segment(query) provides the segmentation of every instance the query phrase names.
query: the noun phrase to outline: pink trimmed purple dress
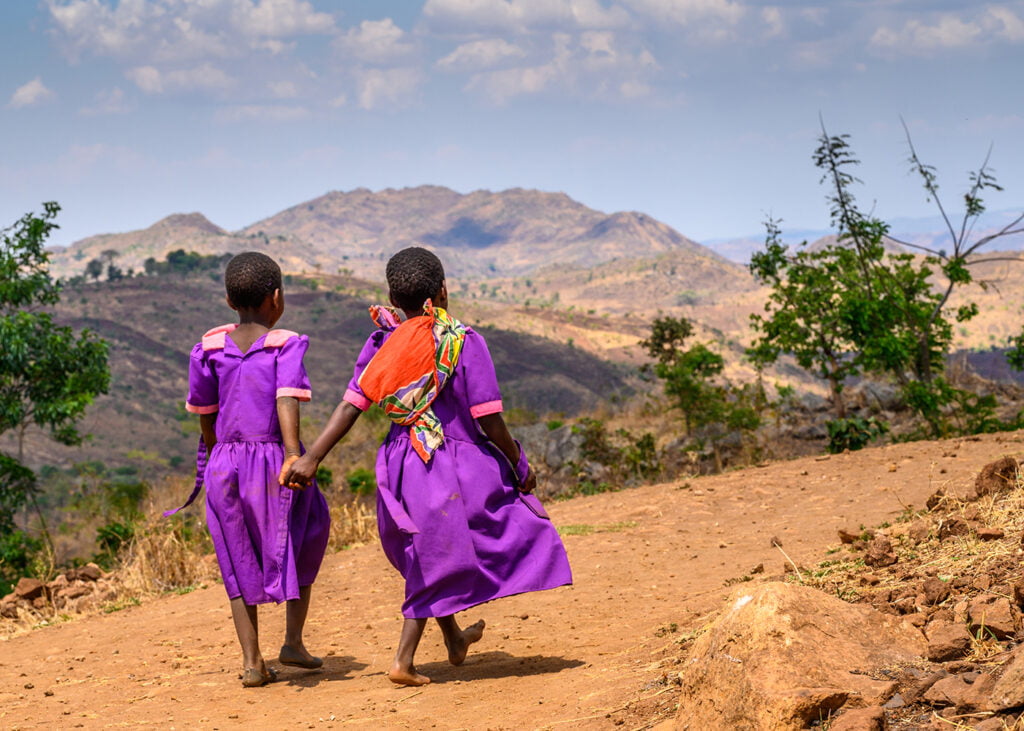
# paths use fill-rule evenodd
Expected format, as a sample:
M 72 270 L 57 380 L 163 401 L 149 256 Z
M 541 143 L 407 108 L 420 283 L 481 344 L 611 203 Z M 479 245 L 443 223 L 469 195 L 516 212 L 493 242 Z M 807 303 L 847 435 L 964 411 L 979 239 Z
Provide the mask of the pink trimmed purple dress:
M 493 363 L 483 337 L 468 328 L 463 349 L 454 373 L 431 407 L 444 429 L 444 443 L 425 464 L 410 443 L 409 428 L 393 424 L 378 453 L 376 468 L 378 526 L 384 553 L 405 579 L 405 601 L 401 610 L 406 618 L 444 617 L 497 598 L 572 584 L 572 576 L 566 553 L 558 533 L 535 496 L 519 494 L 509 461 L 483 434 L 474 419 L 502 411 L 502 402 Z M 364 411 L 372 404 L 357 386 L 360 374 L 391 333 L 382 329 L 371 335 L 360 354 L 344 399 Z
M 257 340 L 244 355 L 228 335 L 237 325 L 227 325 L 210 330 L 191 352 L 186 410 L 197 414 L 217 413 L 216 430 L 217 442 L 210 454 L 205 471 L 207 519 L 228 597 L 240 597 L 249 605 L 298 599 L 300 588 L 314 583 L 327 545 L 330 521 L 327 503 L 314 482 L 302 492 L 278 486 L 278 475 L 285 456 L 276 407 L 277 397 L 288 396 L 307 402 L 312 394 L 303 362 L 309 338 L 286 330 L 272 330 Z

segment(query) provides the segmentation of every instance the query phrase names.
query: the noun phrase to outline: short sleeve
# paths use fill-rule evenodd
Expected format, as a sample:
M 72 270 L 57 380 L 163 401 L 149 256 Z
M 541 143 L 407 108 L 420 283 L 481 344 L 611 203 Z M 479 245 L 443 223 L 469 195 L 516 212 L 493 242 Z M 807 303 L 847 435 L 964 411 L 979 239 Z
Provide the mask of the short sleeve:
M 186 410 L 191 413 L 202 414 L 208 414 L 217 412 L 219 408 L 219 394 L 217 376 L 200 342 L 192 350 L 189 360 L 189 389 L 186 401 Z
M 465 388 L 472 417 L 478 418 L 503 411 L 502 399 L 493 362 L 485 341 L 482 336 L 473 331 L 468 331 L 460 358 L 463 364 L 462 373 L 466 380 Z
M 278 351 L 276 362 L 276 398 L 291 397 L 303 401 L 311 401 L 311 387 L 309 378 L 303 362 L 304 356 L 308 348 L 308 336 L 302 335 L 296 335 L 288 338 Z
M 386 333 L 381 330 L 372 334 L 365 343 L 356 361 L 353 371 L 353 375 L 343 396 L 343 400 L 355 406 L 362 411 L 366 411 L 372 405 L 372 401 L 363 394 L 358 382 L 361 375 L 369 363 L 386 340 Z

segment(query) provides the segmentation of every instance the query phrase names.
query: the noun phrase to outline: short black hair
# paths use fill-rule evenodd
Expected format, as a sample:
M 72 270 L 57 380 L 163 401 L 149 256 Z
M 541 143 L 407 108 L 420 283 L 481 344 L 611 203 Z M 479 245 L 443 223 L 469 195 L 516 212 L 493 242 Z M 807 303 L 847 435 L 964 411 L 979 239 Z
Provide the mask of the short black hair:
M 228 263 L 224 277 L 227 296 L 232 305 L 237 308 L 252 309 L 260 307 L 266 298 L 272 295 L 275 289 L 282 289 L 282 275 L 280 267 L 273 259 L 262 253 L 250 251 L 241 253 L 233 257 Z
M 392 301 L 403 310 L 418 310 L 423 306 L 426 300 L 435 297 L 441 289 L 445 281 L 445 273 L 440 259 L 432 252 L 421 247 L 409 247 L 398 252 L 389 259 L 386 268 L 386 277 Z

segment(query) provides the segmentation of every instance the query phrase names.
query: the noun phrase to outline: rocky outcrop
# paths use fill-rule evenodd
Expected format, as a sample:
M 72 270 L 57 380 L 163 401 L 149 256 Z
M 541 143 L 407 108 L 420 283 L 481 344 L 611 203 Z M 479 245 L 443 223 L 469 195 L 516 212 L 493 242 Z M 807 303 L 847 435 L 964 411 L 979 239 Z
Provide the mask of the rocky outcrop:
M 113 584 L 113 577 L 95 564 L 90 563 L 80 567 L 70 569 L 47 583 L 28 577 L 20 579 L 13 592 L 0 599 L 0 617 L 11 620 L 48 618 L 56 613 L 71 614 L 93 610 L 117 598 L 117 591 Z
M 766 583 L 756 588 L 734 593 L 722 614 L 693 645 L 680 676 L 682 691 L 676 723 L 677 729 L 803 729 L 811 722 L 827 718 L 843 705 L 879 706 L 893 695 L 896 683 L 875 673 L 878 669 L 916 661 L 926 652 L 926 641 L 918 630 L 894 616 L 883 614 L 869 607 L 849 604 L 815 589 L 781 583 Z

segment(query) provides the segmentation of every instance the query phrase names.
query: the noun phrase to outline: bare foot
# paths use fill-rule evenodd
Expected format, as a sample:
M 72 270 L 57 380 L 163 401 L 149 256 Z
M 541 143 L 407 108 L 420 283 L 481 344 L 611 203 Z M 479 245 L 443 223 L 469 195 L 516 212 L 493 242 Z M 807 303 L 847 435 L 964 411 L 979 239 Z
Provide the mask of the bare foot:
M 481 639 L 485 626 L 485 621 L 482 619 L 462 630 L 460 634 L 460 638 L 451 644 L 446 643 L 450 664 L 456 666 L 460 665 L 464 662 L 467 655 L 469 646 Z
M 394 683 L 399 685 L 414 686 L 420 686 L 428 684 L 431 682 L 430 678 L 420 674 L 416 671 L 415 667 L 411 666 L 407 669 L 402 667 L 396 663 L 388 673 L 388 678 Z

